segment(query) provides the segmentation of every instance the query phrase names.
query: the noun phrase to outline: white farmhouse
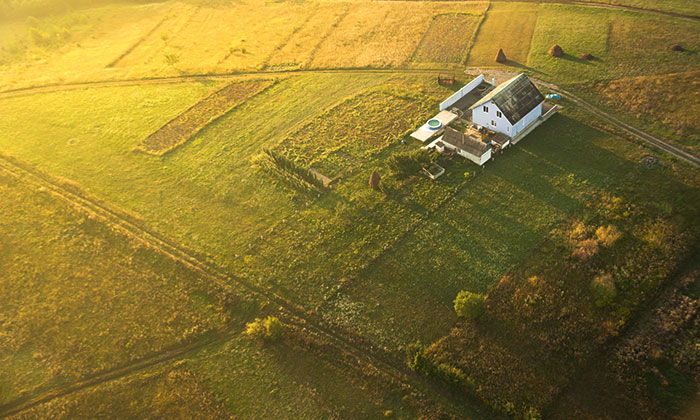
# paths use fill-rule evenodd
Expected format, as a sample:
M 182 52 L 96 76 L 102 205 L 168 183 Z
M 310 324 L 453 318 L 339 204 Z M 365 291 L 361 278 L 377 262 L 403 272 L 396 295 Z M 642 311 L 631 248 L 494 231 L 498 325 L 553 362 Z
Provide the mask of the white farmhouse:
M 501 133 L 511 138 L 516 137 L 518 133 L 523 132 L 529 125 L 537 120 L 543 113 L 543 103 L 545 98 L 525 74 L 521 74 L 501 84 L 470 107 L 472 114 L 472 122 L 493 131 Z

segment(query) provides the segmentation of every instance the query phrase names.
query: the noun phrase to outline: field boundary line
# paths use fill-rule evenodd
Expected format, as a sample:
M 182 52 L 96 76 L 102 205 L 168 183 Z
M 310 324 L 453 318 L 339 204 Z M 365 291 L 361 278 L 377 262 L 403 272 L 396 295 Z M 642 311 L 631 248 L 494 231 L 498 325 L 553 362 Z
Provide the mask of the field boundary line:
M 60 181 L 41 171 L 4 154 L 0 154 L 0 166 L 6 171 L 16 174 L 23 180 L 45 188 L 59 198 L 96 217 L 134 239 L 143 243 L 201 273 L 206 278 L 225 286 L 235 283 L 257 296 L 275 304 L 282 310 L 303 321 L 307 329 L 328 340 L 329 344 L 364 361 L 395 380 L 414 390 L 425 393 L 426 388 L 437 395 L 452 395 L 441 385 L 434 383 L 410 370 L 406 365 L 393 354 L 367 341 L 344 332 L 337 331 L 337 325 L 331 324 L 292 302 L 243 278 L 226 274 L 212 263 L 195 257 L 191 251 L 167 238 L 140 225 L 139 221 L 130 220 L 133 216 L 121 214 L 120 210 L 109 208 L 109 204 L 103 204 L 84 196 L 82 191 L 75 192 L 62 185 Z M 472 412 L 485 418 L 500 418 L 480 402 L 462 396 L 458 400 L 453 397 L 449 401 L 454 404 L 469 408 Z M 50 392 L 27 397 L 33 401 L 38 401 L 33 406 L 71 393 L 70 384 Z M 1 418 L 10 414 L 6 411 L 0 413 Z M 112 375 L 109 379 L 115 379 L 124 375 Z M 18 410 L 14 409 L 13 413 L 23 411 L 29 406 Z M 130 364 L 121 369 L 129 369 Z M 99 384 L 98 380 L 90 384 Z
M 162 20 L 155 25 L 152 29 L 140 38 L 132 45 L 114 60 L 107 64 L 106 68 L 113 68 L 121 61 L 149 38 L 159 27 L 169 19 L 169 16 L 165 16 Z
M 487 7 L 478 23 L 475 28 L 466 50 L 466 53 L 464 59 L 461 64 L 466 66 L 471 55 L 471 51 L 474 45 L 476 38 L 480 31 L 482 24 L 486 20 L 488 12 L 491 10 L 492 0 L 489 0 Z
M 307 69 L 311 66 L 315 59 L 317 52 L 319 51 L 323 44 L 332 34 L 337 28 L 343 20 L 345 20 L 350 13 L 352 6 L 346 3 L 345 9 L 330 26 L 327 32 L 320 38 L 318 42 L 314 47 L 309 55 L 308 62 L 304 66 L 305 69 Z

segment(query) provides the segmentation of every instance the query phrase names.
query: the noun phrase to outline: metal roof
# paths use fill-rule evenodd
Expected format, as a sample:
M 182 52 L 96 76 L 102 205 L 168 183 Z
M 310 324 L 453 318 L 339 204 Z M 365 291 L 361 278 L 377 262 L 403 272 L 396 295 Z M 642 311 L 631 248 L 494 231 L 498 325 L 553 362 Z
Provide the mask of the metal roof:
M 449 127 L 447 127 L 442 137 L 442 141 L 467 152 L 475 156 L 480 157 L 484 155 L 488 151 L 489 147 L 488 145 L 470 136 L 455 130 Z
M 515 124 L 523 117 L 539 104 L 544 101 L 544 97 L 541 93 L 530 80 L 526 74 L 522 73 L 517 76 L 505 82 L 492 91 L 469 108 L 473 109 L 490 101 L 496 105 L 511 124 Z

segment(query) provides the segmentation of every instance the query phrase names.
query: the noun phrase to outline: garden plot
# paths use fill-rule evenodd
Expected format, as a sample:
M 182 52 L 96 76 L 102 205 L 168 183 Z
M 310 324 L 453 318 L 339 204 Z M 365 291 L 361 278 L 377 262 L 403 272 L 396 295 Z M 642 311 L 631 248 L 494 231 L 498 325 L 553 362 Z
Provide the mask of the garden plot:
M 226 113 L 252 96 L 260 92 L 274 82 L 270 80 L 249 80 L 251 81 L 236 82 L 229 85 L 196 104 L 147 137 L 137 148 L 149 154 L 161 155 L 172 150 L 185 142 L 208 124 Z
M 497 52 L 501 47 L 509 61 L 521 64 L 525 64 L 530 48 L 530 43 L 535 27 L 539 5 L 528 3 L 516 3 L 494 2 L 488 11 L 485 19 L 479 28 L 468 58 L 468 65 L 472 66 L 481 65 L 494 65 Z
M 421 41 L 412 60 L 416 62 L 459 63 L 464 61 L 467 52 L 467 48 L 481 17 L 468 14 L 455 13 L 438 15 L 434 17 L 427 32 Z
M 333 178 L 360 162 L 365 162 L 392 141 L 399 138 L 426 118 L 431 112 L 429 101 L 422 101 L 396 96 L 386 91 L 378 90 L 372 92 L 364 93 L 347 100 L 311 121 L 282 142 L 280 147 L 287 156 L 317 169 L 325 175 Z

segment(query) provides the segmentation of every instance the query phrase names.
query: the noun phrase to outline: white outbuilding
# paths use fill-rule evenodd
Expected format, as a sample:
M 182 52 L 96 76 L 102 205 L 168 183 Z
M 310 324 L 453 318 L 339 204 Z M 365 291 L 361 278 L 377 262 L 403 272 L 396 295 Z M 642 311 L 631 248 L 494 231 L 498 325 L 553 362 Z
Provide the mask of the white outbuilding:
M 503 83 L 491 91 L 470 107 L 472 114 L 472 122 L 491 131 L 498 132 L 512 138 L 524 131 L 543 114 L 543 103 L 545 99 L 526 74 L 522 73 L 517 76 Z
M 476 138 L 465 133 L 460 132 L 449 127 L 447 127 L 444 132 L 443 136 L 434 144 L 439 152 L 444 152 L 447 150 L 451 150 L 464 157 L 481 166 L 491 158 L 492 150 L 490 146 Z

